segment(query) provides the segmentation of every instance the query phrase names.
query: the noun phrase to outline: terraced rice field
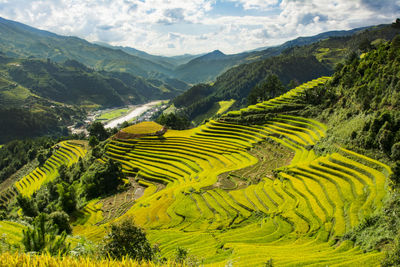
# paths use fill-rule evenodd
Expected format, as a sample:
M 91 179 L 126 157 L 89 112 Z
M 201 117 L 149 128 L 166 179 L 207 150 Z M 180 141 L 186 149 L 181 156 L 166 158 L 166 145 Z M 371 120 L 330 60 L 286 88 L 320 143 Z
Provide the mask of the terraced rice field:
M 146 188 L 140 198 L 120 217 L 132 217 L 138 225 L 146 229 L 151 242 L 159 244 L 163 257 L 174 257 L 177 247 L 186 248 L 190 255 L 205 265 L 220 266 L 261 266 L 271 261 L 277 266 L 335 266 L 340 265 L 377 266 L 383 255 L 378 252 L 365 253 L 348 241 L 338 242 L 339 238 L 380 208 L 386 196 L 387 179 L 391 172 L 390 168 L 379 162 L 345 149 L 333 154 L 317 157 L 312 148 L 326 133 L 326 126 L 314 120 L 280 112 L 262 125 L 242 125 L 231 123 L 231 118 L 254 112 L 259 113 L 278 109 L 283 105 L 297 105 L 296 98 L 308 89 L 326 82 L 329 78 L 323 77 L 300 86 L 279 97 L 238 111 L 230 112 L 217 121 L 211 121 L 194 129 L 183 131 L 167 131 L 164 136 L 151 136 L 134 139 L 111 139 L 107 146 L 106 157 L 120 162 L 125 172 Z M 97 201 L 87 205 L 87 220 L 74 228 L 74 233 L 85 235 L 94 240 L 99 240 L 104 233 L 103 219 Z M 232 187 L 222 186 L 221 178 L 230 176 Z M 278 158 L 283 158 L 274 168 L 268 167 Z
M 12 244 L 17 244 L 21 241 L 23 234 L 22 232 L 25 228 L 26 227 L 18 223 L 9 221 L 0 221 L 0 238 L 4 238 L 7 243 Z
M 5 195 L 4 202 L 9 200 L 18 193 L 22 194 L 24 196 L 29 197 L 41 187 L 45 183 L 50 181 L 54 179 L 58 176 L 58 168 L 62 165 L 69 166 L 79 161 L 78 160 L 86 154 L 87 150 L 87 141 L 62 141 L 53 147 L 54 151 L 51 157 L 47 159 L 45 163 L 15 183 L 13 187 L 8 190 L 8 194 Z

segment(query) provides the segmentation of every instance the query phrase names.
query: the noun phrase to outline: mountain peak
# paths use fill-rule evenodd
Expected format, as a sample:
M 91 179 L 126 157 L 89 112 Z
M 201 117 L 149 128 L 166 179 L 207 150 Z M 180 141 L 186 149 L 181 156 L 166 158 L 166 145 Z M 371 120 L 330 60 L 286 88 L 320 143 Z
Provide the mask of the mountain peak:
M 197 58 L 192 61 L 207 61 L 219 59 L 226 57 L 226 55 L 219 50 L 215 50 L 211 52 Z
M 208 54 L 221 55 L 226 55 L 224 53 L 219 50 L 215 50 L 210 53 Z

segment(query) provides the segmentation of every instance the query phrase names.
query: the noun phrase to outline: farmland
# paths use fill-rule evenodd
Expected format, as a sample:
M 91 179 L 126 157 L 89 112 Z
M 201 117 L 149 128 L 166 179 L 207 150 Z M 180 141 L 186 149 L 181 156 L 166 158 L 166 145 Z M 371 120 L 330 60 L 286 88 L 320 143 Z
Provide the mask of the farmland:
M 162 128 L 159 124 L 146 122 L 120 130 L 138 137 L 131 139 L 118 133 L 106 142 L 105 153 L 99 161 L 104 162 L 111 160 L 120 163 L 133 188 L 127 191 L 103 200 L 98 198 L 92 200 L 79 210 L 79 215 L 73 223 L 73 236 L 83 236 L 97 243 L 105 236 L 107 226 L 114 222 L 129 218 L 147 231 L 150 242 L 159 245 L 161 256 L 172 259 L 177 248 L 184 248 L 196 262 L 214 266 L 238 265 L 257 266 L 270 262 L 279 266 L 304 265 L 327 265 L 359 263 L 374 266 L 384 257 L 383 253 L 375 251 L 365 253 L 350 240 L 341 240 L 344 235 L 382 208 L 387 194 L 387 181 L 392 171 L 385 164 L 341 147 L 335 152 L 319 157 L 312 148 L 327 135 L 327 126 L 315 120 L 280 111 L 288 106 L 298 106 L 297 99 L 308 90 L 326 83 L 331 78 L 322 77 L 299 86 L 276 98 L 236 111 L 228 112 L 218 120 L 212 120 L 196 128 L 187 130 L 169 130 L 162 135 L 151 135 Z M 85 141 L 72 141 L 59 142 L 54 148 L 53 155 L 41 166 L 22 178 L 2 194 L 2 202 L 6 203 L 19 194 L 30 198 L 41 186 L 56 178 L 60 165 L 71 165 L 86 155 L 88 147 Z M 267 113 L 272 110 L 278 112 L 273 116 L 267 117 L 262 124 L 237 124 L 237 118 L 253 114 Z M 1 231 L 17 242 L 21 235 L 22 225 L 2 222 Z
M 177 247 L 185 247 L 198 261 L 208 264 L 223 266 L 231 262 L 240 266 L 260 265 L 271 260 L 279 266 L 298 264 L 350 264 L 354 262 L 363 262 L 367 265 L 375 265 L 384 255 L 379 252 L 364 253 L 350 241 L 336 242 L 345 234 L 382 207 L 386 194 L 387 179 L 391 173 L 390 167 L 342 147 L 338 152 L 318 157 L 312 149 L 313 145 L 326 136 L 326 126 L 314 120 L 292 115 L 279 114 L 262 125 L 242 125 L 229 123 L 230 118 L 256 110 L 276 109 L 291 102 L 309 88 L 325 83 L 330 78 L 324 77 L 300 86 L 279 97 L 239 111 L 228 113 L 218 121 L 211 121 L 194 129 L 182 131 L 168 130 L 163 137 L 148 136 L 137 139 L 113 139 L 108 143 L 103 160 L 112 159 L 121 163 L 125 172 L 146 188 L 143 195 L 119 218 L 134 217 L 135 223 L 148 230 L 150 242 L 159 244 L 163 257 L 171 258 Z M 76 226 L 76 232 L 98 241 L 104 233 L 104 225 L 95 225 L 102 220 L 89 203 L 87 210 L 91 217 L 83 224 L 89 228 Z M 261 163 L 266 156 L 276 167 L 268 167 Z

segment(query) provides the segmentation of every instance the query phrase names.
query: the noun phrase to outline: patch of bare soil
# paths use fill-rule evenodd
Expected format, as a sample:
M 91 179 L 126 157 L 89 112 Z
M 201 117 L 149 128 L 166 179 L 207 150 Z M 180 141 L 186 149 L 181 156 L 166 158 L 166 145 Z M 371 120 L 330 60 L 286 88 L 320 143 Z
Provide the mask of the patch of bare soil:
M 289 165 L 294 156 L 294 152 L 282 145 L 272 141 L 267 140 L 257 144 L 247 152 L 258 159 L 257 163 L 251 166 L 241 169 L 224 173 L 218 176 L 218 181 L 213 185 L 202 189 L 209 190 L 216 188 L 220 188 L 226 190 L 232 190 L 244 188 L 251 184 L 257 184 L 262 178 L 266 178 L 274 179 L 273 170 L 285 166 Z

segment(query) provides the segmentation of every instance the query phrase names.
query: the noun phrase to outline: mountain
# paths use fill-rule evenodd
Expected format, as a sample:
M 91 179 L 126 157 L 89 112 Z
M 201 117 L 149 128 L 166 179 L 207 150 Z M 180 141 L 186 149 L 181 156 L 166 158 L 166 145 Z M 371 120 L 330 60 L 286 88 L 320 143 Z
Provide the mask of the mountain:
M 176 107 L 182 109 L 191 120 L 200 115 L 208 112 L 215 103 L 219 101 L 232 99 L 236 100 L 235 107 L 244 107 L 247 103 L 246 98 L 252 88 L 263 83 L 269 74 L 277 74 L 284 85 L 288 85 L 292 79 L 300 83 L 318 77 L 332 74 L 336 64 L 340 63 L 353 52 L 361 53 L 377 45 L 384 40 L 390 40 L 400 33 L 400 30 L 389 25 L 380 25 L 360 30 L 353 30 L 352 35 L 324 38 L 329 34 L 323 34 L 318 37 L 323 39 L 308 45 L 298 46 L 292 46 L 295 44 L 307 42 L 311 39 L 305 41 L 302 39 L 297 42 L 291 42 L 278 47 L 268 49 L 262 52 L 254 52 L 253 54 L 260 53 L 265 56 L 268 50 L 269 55 L 280 54 L 266 59 L 239 65 L 230 69 L 218 76 L 213 84 L 201 88 L 202 94 L 202 99 L 191 96 L 199 94 L 199 87 L 195 86 L 187 91 L 182 95 L 173 100 Z M 335 34 L 341 35 L 341 32 Z M 196 66 L 201 69 L 199 65 Z
M 13 139 L 48 134 L 65 134 L 65 126 L 71 124 L 77 120 L 82 120 L 86 109 L 113 107 L 131 104 L 139 104 L 153 100 L 164 99 L 169 99 L 180 94 L 187 89 L 187 84 L 171 79 L 169 83 L 154 79 L 146 79 L 127 73 L 100 71 L 96 71 L 74 60 L 68 60 L 63 63 L 57 63 L 50 60 L 36 59 L 16 59 L 0 55 L 0 115 L 2 132 L 0 136 L 0 143 Z M 25 122 L 27 118 L 29 122 L 28 127 Z M 54 112 L 55 108 L 58 112 Z
M 100 42 L 95 42 L 96 44 L 107 47 L 113 49 L 118 49 L 123 51 L 134 56 L 137 56 L 151 61 L 161 65 L 167 68 L 172 68 L 172 69 L 180 65 L 185 64 L 191 60 L 200 56 L 202 56 L 202 54 L 198 55 L 184 54 L 185 55 L 173 56 L 169 57 L 163 56 L 152 55 L 140 50 L 131 47 L 121 46 L 113 46 L 106 43 Z
M 366 27 L 362 27 L 349 30 L 341 30 L 324 32 L 313 36 L 303 37 L 299 37 L 295 39 L 291 40 L 288 41 L 281 45 L 277 46 L 284 49 L 295 46 L 301 46 L 310 44 L 325 39 L 332 37 L 339 37 L 350 36 L 356 33 L 369 28 L 376 27 L 374 26 L 368 26 Z M 274 48 L 272 47 L 261 47 L 248 52 L 264 51 L 270 49 Z
M 299 37 L 293 40 L 285 42 L 284 44 L 272 47 L 265 48 L 261 48 L 251 51 L 240 53 L 238 54 L 226 55 L 217 50 L 202 56 L 193 59 L 187 63 L 177 67 L 175 71 L 175 76 L 179 79 L 192 83 L 196 83 L 214 81 L 216 77 L 231 68 L 237 65 L 255 62 L 271 57 L 280 55 L 285 50 L 289 48 L 311 44 L 325 39 L 330 37 L 349 36 L 361 32 L 371 27 L 363 27 L 345 31 L 331 31 L 308 37 Z
M 128 72 L 134 75 L 146 78 L 155 78 L 163 80 L 170 78 L 176 78 L 189 83 L 195 83 L 213 81 L 220 74 L 232 67 L 241 64 L 254 62 L 278 55 L 288 48 L 309 44 L 333 36 L 347 36 L 366 29 L 362 28 L 345 31 L 332 31 L 309 37 L 301 37 L 278 46 L 265 49 L 261 51 L 253 51 L 230 55 L 226 55 L 217 50 L 207 54 L 195 55 L 186 55 L 171 57 L 157 56 L 129 47 L 113 46 L 102 43 L 91 43 L 76 37 L 61 36 L 50 32 L 41 30 L 10 20 L 0 18 L 0 51 L 11 57 L 27 57 L 48 58 L 53 61 L 60 62 L 70 59 L 78 61 L 97 70 Z
M 400 196 L 400 115 L 399 104 L 400 36 L 389 43 L 377 44 L 359 57 L 354 53 L 338 66 L 332 77 L 323 77 L 307 82 L 285 94 L 256 105 L 230 112 L 226 116 L 186 131 L 168 130 L 153 122 L 144 122 L 124 128 L 103 143 L 93 142 L 98 136 L 105 140 L 108 134 L 101 129 L 91 131 L 90 147 L 87 140 L 68 140 L 60 142 L 55 140 L 19 141 L 4 145 L 0 152 L 0 182 L 28 162 L 32 167 L 18 178 L 11 177 L 1 184 L 0 199 L 2 214 L 0 228 L 5 249 L 30 238 L 26 233 L 43 233 L 45 222 L 60 232 L 65 239 L 66 230 L 82 239 L 73 252 L 84 246 L 101 246 L 106 249 L 65 260 L 60 251 L 40 257 L 19 253 L 19 259 L 35 262 L 51 261 L 57 266 L 70 266 L 72 260 L 78 265 L 106 266 L 108 259 L 97 262 L 93 259 L 106 254 L 115 266 L 138 265 L 129 259 L 118 262 L 118 256 L 110 256 L 111 249 L 121 255 L 140 246 L 151 252 L 153 243 L 163 248 L 153 263 L 158 265 L 158 256 L 177 265 L 202 262 L 212 265 L 231 265 L 233 258 L 238 266 L 270 266 L 274 264 L 289 266 L 327 265 L 356 266 L 399 266 Z M 53 246 L 57 234 L 50 232 L 44 242 Z M 6 252 L 3 262 L 15 262 L 14 254 Z M 33 221 L 33 227 L 11 220 L 17 217 L 22 221 Z M 280 55 L 281 62 L 296 63 Z M 140 188 L 145 194 L 133 194 Z M 111 232 L 104 229 L 108 225 L 112 226 Z M 139 226 L 147 231 L 147 235 L 139 230 Z M 128 239 L 135 243 L 126 245 Z M 37 226 L 40 218 L 42 227 Z
M 137 76 L 162 78 L 171 76 L 172 72 L 169 68 L 144 58 L 132 55 L 118 49 L 113 49 L 91 43 L 76 37 L 61 36 L 47 31 L 39 30 L 17 22 L 0 18 L 0 51 L 11 57 L 27 57 L 48 58 L 53 61 L 58 62 L 63 62 L 69 59 L 73 59 L 98 70 L 115 71 L 121 71 L 128 72 Z

